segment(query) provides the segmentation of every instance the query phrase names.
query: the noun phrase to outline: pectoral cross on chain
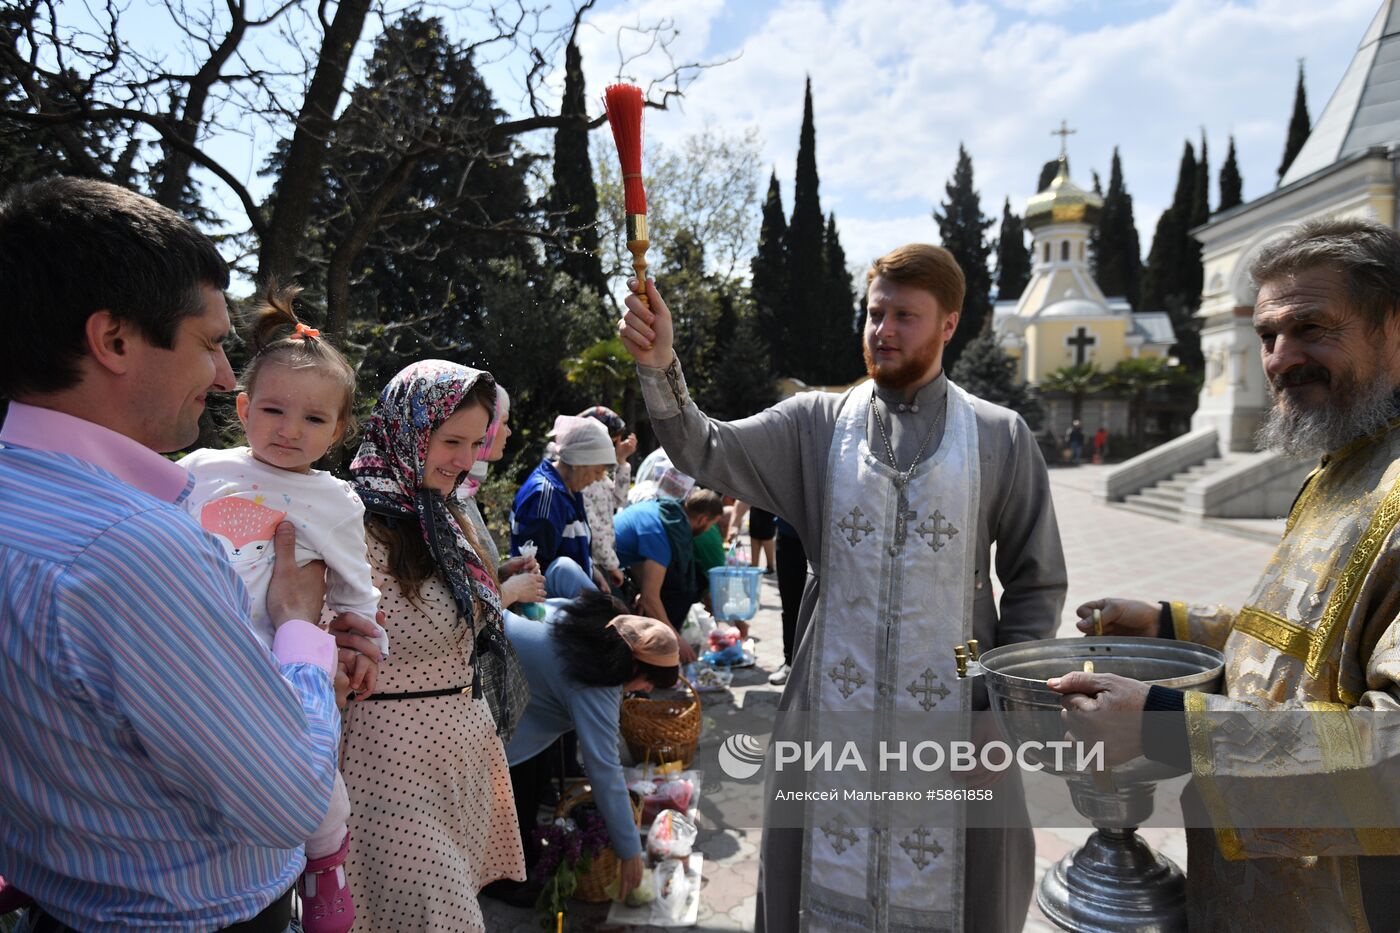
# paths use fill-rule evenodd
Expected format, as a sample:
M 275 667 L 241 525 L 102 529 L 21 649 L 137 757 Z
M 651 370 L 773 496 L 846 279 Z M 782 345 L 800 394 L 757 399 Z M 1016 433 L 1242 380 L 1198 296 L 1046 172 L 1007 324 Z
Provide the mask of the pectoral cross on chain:
M 895 519 L 894 542 L 895 547 L 903 547 L 907 541 L 908 525 L 918 519 L 918 511 L 911 509 L 906 487 L 901 483 L 898 487 L 897 508 Z

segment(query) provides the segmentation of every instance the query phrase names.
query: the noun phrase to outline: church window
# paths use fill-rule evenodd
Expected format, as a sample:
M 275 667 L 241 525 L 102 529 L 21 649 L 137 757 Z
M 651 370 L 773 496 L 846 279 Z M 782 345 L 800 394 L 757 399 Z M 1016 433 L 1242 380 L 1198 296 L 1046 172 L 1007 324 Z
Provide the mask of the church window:
M 1044 246 L 1044 260 L 1046 263 L 1050 262 L 1051 256 L 1051 245 L 1047 242 Z
M 1070 245 L 1068 241 L 1061 241 L 1061 261 L 1068 261 L 1070 258 Z

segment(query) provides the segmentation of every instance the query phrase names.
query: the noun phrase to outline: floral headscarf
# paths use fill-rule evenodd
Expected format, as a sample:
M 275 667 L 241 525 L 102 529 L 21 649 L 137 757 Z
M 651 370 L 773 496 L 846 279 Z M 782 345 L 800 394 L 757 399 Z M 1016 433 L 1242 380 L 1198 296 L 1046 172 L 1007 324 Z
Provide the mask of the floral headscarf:
M 457 493 L 462 498 L 473 498 L 489 473 L 488 457 L 498 434 L 509 415 L 510 407 L 509 394 L 499 383 L 496 387 L 496 402 L 494 416 L 484 436 L 476 460 L 462 485 L 458 487 Z
M 382 392 L 363 431 L 362 442 L 350 468 L 355 488 L 367 511 L 397 521 L 417 522 L 441 576 L 452 592 L 459 618 L 475 636 L 502 624 L 498 587 L 439 492 L 423 487 L 422 479 L 430 435 L 455 412 L 465 397 L 482 380 L 494 390 L 491 374 L 442 360 L 425 360 L 410 365 L 393 377 Z M 477 605 L 482 607 L 486 618 L 475 618 Z

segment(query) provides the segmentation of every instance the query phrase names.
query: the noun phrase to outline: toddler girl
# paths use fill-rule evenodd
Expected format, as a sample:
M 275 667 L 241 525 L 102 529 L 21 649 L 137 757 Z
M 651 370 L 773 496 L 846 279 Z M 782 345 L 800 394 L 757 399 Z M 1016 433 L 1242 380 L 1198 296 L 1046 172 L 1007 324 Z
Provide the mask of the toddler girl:
M 181 461 L 197 481 L 186 506 L 203 528 L 221 542 L 252 599 L 251 621 L 255 632 L 270 649 L 275 629 L 267 613 L 266 596 L 274 561 L 273 535 L 280 521 L 292 521 L 297 528 L 297 561 L 323 560 L 327 568 L 326 606 L 332 613 L 349 612 L 374 620 L 380 595 L 371 582 L 363 523 L 364 506 L 349 484 L 311 466 L 352 430 L 355 373 L 342 354 L 296 318 L 291 306 L 298 289 L 272 290 L 253 320 L 253 357 L 242 374 L 236 406 L 249 446 L 224 450 L 200 449 Z M 307 866 L 297 885 L 303 904 L 303 928 L 310 933 L 343 933 L 351 928 L 354 913 L 343 867 L 349 845 L 346 824 L 349 805 L 344 784 L 338 772 L 329 809 L 320 827 L 306 843 Z M 387 636 L 379 630 L 380 650 L 388 656 Z

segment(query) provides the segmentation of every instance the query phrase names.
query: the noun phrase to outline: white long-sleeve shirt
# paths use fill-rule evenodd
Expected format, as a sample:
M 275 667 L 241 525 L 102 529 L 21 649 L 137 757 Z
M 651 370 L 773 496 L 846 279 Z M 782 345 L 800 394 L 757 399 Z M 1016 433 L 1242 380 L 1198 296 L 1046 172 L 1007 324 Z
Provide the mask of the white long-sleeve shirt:
M 184 505 L 201 527 L 223 545 L 224 551 L 249 593 L 252 603 L 251 623 L 254 630 L 270 647 L 275 629 L 267 611 L 267 592 L 274 564 L 273 534 L 283 519 L 295 523 L 297 535 L 296 559 L 299 565 L 319 559 L 327 565 L 326 607 L 333 613 L 352 612 L 374 620 L 381 593 L 372 585 L 363 521 L 364 507 L 350 484 L 324 471 L 314 470 L 304 474 L 269 466 L 257 460 L 247 446 L 222 450 L 200 449 L 179 461 L 195 478 L 195 488 Z M 388 635 L 381 628 L 377 637 L 380 649 L 388 657 Z

